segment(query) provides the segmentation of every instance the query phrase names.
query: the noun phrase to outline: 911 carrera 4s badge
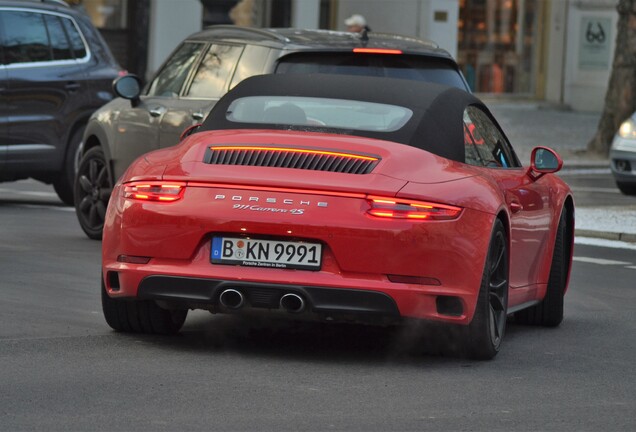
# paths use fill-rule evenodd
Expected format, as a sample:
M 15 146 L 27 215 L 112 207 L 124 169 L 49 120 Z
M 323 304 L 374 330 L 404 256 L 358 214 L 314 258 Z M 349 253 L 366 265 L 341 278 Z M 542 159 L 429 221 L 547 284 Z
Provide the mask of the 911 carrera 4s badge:
M 295 215 L 302 215 L 306 213 L 309 208 L 328 208 L 328 203 L 324 201 L 314 201 L 302 199 L 297 199 L 270 197 L 246 196 L 234 194 L 234 195 L 217 194 L 214 198 L 215 201 L 230 201 L 235 203 L 231 206 L 235 210 L 239 210 L 260 212 L 269 213 L 285 213 Z
M 305 209 L 297 208 L 286 209 L 282 208 L 270 207 L 265 207 L 257 205 L 234 204 L 232 209 L 255 211 L 260 212 L 281 213 L 285 213 L 297 215 L 301 215 L 305 213 Z
M 283 241 L 225 237 L 213 237 L 211 248 L 211 262 L 215 264 L 225 264 L 258 267 L 264 267 L 290 269 L 319 270 L 321 266 L 321 257 L 322 245 L 318 243 Z

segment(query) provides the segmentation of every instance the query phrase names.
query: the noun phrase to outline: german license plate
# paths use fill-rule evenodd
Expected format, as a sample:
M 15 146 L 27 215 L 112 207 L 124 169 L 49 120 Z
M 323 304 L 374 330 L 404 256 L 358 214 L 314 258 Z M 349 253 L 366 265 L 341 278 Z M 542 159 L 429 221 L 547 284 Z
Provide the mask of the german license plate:
M 321 266 L 321 254 L 322 244 L 316 243 L 252 239 L 227 237 L 214 237 L 212 241 L 211 254 L 211 262 L 218 264 L 228 264 L 246 266 L 291 269 L 319 270 Z

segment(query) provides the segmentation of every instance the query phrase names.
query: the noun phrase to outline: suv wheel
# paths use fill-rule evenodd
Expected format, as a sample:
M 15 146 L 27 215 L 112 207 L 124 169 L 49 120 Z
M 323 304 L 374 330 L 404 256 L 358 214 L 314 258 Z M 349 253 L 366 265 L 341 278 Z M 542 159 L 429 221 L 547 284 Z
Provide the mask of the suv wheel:
M 99 147 L 93 147 L 85 153 L 80 162 L 75 182 L 74 194 L 76 214 L 81 227 L 89 238 L 97 240 L 101 239 L 104 223 L 107 205 L 112 191 L 112 183 L 107 168 L 103 150 Z
M 65 204 L 70 206 L 74 205 L 74 181 L 79 163 L 79 157 L 82 140 L 85 127 L 80 127 L 72 136 L 69 142 L 66 153 L 62 172 L 58 178 L 53 184 L 54 189 L 58 196 Z

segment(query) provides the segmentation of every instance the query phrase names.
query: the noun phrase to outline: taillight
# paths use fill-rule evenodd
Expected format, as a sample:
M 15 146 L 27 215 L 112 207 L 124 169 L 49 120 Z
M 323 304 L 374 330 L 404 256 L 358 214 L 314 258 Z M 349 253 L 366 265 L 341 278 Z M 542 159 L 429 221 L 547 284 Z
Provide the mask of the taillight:
M 354 48 L 353 51 L 354 53 L 363 54 L 387 54 L 398 55 L 403 53 L 402 50 L 396 49 L 371 48 Z
M 395 219 L 426 220 L 449 220 L 456 219 L 460 214 L 462 209 L 458 207 L 434 203 L 378 197 L 374 197 L 368 196 L 367 200 L 370 206 L 366 213 L 376 217 Z
M 181 199 L 185 190 L 186 183 L 176 182 L 134 182 L 125 186 L 123 194 L 125 198 L 148 201 L 161 202 L 173 202 Z

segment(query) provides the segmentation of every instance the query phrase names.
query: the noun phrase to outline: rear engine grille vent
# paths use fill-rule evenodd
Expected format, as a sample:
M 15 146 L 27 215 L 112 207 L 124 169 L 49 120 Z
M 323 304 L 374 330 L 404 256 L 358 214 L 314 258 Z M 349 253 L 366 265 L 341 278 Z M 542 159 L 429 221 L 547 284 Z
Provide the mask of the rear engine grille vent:
M 237 146 L 219 146 L 207 148 L 204 162 L 209 164 L 272 167 L 322 171 L 355 174 L 367 174 L 371 172 L 381 159 L 376 156 L 337 152 L 324 150 L 312 149 L 265 147 Z

